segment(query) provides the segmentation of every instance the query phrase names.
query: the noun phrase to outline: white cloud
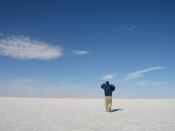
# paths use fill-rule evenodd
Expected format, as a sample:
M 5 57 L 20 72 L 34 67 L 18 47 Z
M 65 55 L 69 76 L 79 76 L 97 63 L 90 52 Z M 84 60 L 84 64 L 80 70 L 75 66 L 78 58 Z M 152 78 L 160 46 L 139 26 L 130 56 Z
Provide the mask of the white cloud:
M 135 25 L 130 25 L 129 27 L 128 25 L 128 30 L 134 30 L 139 26 Z
M 117 30 L 121 31 L 126 29 L 128 27 L 125 25 L 123 25 L 117 28 L 119 29 Z
M 123 25 L 119 27 L 118 30 L 119 31 L 126 31 L 129 30 L 127 31 L 131 30 L 132 32 L 134 30 L 139 26 L 135 25 Z
M 145 73 L 157 70 L 163 69 L 166 67 L 157 66 L 155 67 L 153 67 L 142 70 L 137 71 L 132 73 L 127 74 L 126 73 L 125 80 L 129 80 L 139 78 L 144 76 L 145 74 Z
M 89 51 L 85 50 L 76 50 L 72 52 L 75 54 L 80 55 L 84 55 L 89 53 Z
M 114 80 L 117 74 L 115 73 L 112 73 L 108 74 L 104 75 L 106 76 L 101 77 L 101 80 Z
M 14 58 L 23 60 L 28 59 L 26 60 L 35 59 L 48 60 L 54 58 L 60 57 L 62 54 L 61 48 L 52 46 L 48 43 L 42 42 L 35 40 L 32 39 L 28 37 L 20 36 L 12 36 L 5 39 L 0 40 L 0 55 L 13 57 Z

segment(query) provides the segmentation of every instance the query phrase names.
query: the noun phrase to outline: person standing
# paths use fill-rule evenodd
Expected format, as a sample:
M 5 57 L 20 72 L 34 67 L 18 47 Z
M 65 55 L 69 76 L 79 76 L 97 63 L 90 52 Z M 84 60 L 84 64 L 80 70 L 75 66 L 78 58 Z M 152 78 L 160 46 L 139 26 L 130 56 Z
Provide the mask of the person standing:
M 112 102 L 112 93 L 115 89 L 115 86 L 111 84 L 109 84 L 109 81 L 105 81 L 107 82 L 103 84 L 102 83 L 101 88 L 104 89 L 105 97 L 105 108 L 106 112 L 111 112 Z

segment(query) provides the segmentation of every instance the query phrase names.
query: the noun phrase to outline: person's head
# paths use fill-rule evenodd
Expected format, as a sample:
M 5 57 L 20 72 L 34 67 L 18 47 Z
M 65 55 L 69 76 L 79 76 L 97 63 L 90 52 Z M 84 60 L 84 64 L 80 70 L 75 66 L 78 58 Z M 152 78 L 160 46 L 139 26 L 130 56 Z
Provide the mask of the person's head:
M 109 81 L 106 81 L 106 84 L 109 84 Z

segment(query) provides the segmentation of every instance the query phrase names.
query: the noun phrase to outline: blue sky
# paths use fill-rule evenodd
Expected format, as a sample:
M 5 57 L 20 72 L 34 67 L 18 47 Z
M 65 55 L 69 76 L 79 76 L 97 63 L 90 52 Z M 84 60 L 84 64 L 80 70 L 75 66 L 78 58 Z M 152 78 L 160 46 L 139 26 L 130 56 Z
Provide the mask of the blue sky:
M 175 86 L 175 50 L 175 2 L 171 0 L 149 1 L 151 0 L 129 1 L 92 0 L 84 1 L 80 0 L 38 1 L 32 1 L 13 0 L 15 1 L 2 0 L 0 6 L 0 96 L 24 96 L 47 97 L 103 97 L 103 92 L 100 88 L 100 85 L 107 80 L 116 85 L 116 91 L 113 97 L 136 98 L 174 98 Z

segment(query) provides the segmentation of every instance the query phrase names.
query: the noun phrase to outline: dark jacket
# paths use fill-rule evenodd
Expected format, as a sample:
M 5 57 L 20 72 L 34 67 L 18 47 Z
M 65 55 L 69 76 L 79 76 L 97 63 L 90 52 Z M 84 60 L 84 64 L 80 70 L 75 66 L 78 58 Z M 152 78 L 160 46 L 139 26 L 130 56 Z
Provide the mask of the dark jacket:
M 112 96 L 112 92 L 115 90 L 115 86 L 114 85 L 105 83 L 106 84 L 102 84 L 101 87 L 103 89 L 104 89 L 105 96 Z

